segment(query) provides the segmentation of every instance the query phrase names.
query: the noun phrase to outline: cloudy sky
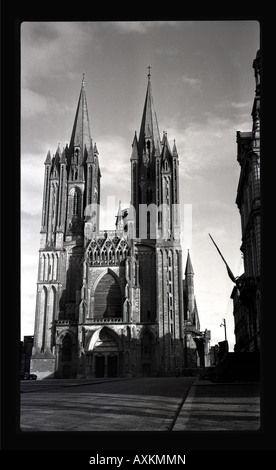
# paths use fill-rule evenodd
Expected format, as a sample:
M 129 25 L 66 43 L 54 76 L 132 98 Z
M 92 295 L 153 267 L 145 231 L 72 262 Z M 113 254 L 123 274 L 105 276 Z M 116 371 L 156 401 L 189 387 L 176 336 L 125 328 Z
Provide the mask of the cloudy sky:
M 259 25 L 257 21 L 228 21 L 117 22 L 24 22 L 21 28 L 21 337 L 33 334 L 44 171 L 44 160 L 49 149 L 53 155 L 59 143 L 62 148 L 69 143 L 82 80 L 84 72 L 92 139 L 97 143 L 102 174 L 102 205 L 111 197 L 127 206 L 130 200 L 130 154 L 135 130 L 139 132 L 147 85 L 148 68 L 150 64 L 154 102 L 161 135 L 166 131 L 171 146 L 175 138 L 180 162 L 180 178 L 182 217 L 182 245 L 184 266 L 189 248 L 195 275 L 195 290 L 201 326 L 211 330 L 211 346 L 224 339 L 224 329 L 220 325 L 225 317 L 230 350 L 235 344 L 232 302 L 230 297 L 233 286 L 224 265 L 208 235 L 213 236 L 235 276 L 244 272 L 240 249 L 241 233 L 239 212 L 235 203 L 239 173 L 236 146 L 236 131 L 250 131 L 252 127 L 251 113 L 255 88 L 254 74 L 252 64 L 259 46 Z M 101 222 L 101 228 L 113 229 L 115 218 L 109 214 Z M 192 211 L 192 233 L 187 230 L 187 217 L 184 207 Z

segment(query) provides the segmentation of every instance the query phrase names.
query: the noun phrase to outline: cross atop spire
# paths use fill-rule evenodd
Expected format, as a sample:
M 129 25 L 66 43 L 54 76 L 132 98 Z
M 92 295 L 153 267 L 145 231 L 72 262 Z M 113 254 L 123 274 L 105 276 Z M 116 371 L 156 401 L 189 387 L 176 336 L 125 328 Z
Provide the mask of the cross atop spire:
M 150 81 L 151 73 L 150 72 L 151 66 L 146 67 L 148 68 L 148 78 Z
M 85 83 L 85 73 L 83 73 L 82 83 L 82 87 L 84 87 Z

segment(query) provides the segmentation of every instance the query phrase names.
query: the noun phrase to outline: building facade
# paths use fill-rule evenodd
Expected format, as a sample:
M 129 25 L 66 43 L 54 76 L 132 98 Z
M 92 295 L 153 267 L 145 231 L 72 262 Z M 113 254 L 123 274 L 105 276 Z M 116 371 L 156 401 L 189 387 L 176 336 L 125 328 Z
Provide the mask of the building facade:
M 244 273 L 236 281 L 237 285 L 233 290 L 232 295 L 234 306 L 235 338 L 236 338 L 235 351 L 240 352 L 260 352 L 260 280 L 261 258 L 261 225 L 260 202 L 260 81 L 260 62 L 261 58 L 259 50 L 253 63 L 256 86 L 252 114 L 252 132 L 237 132 L 237 159 L 241 168 L 238 186 L 236 202 L 239 209 L 241 218 L 242 240 L 241 250 L 243 254 L 244 262 Z
M 150 72 L 139 134 L 134 135 L 130 160 L 131 182 L 131 199 L 129 208 L 123 210 L 119 204 L 114 231 L 99 229 L 100 211 L 101 176 L 99 152 L 91 137 L 84 78 L 82 84 L 70 142 L 63 150 L 58 147 L 54 157 L 48 152 L 45 162 L 45 172 L 37 289 L 34 341 L 31 363 L 31 372 L 37 374 L 39 379 L 47 377 L 72 378 L 126 376 L 162 376 L 182 373 L 184 367 L 185 331 L 182 261 L 182 252 L 180 242 L 179 200 L 179 160 L 175 141 L 172 150 L 165 132 L 161 138 L 154 106 Z

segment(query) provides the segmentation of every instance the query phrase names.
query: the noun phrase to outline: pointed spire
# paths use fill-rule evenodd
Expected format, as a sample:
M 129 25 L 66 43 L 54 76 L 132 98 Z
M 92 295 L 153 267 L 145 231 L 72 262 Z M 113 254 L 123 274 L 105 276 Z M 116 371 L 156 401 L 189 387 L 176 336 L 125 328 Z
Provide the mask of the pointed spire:
M 60 143 L 58 143 L 58 145 L 55 155 L 55 160 L 60 159 L 61 153 Z
M 94 153 L 95 155 L 99 155 L 99 154 L 96 143 L 95 141 L 94 148 Z
M 51 164 L 52 162 L 51 157 L 51 153 L 49 149 L 48 151 L 44 164 L 45 162 L 45 166 L 47 164 Z
M 196 296 L 194 296 L 194 304 L 193 319 L 193 323 L 197 330 L 199 331 L 200 329 L 200 324 L 198 310 L 196 300 Z
M 176 146 L 175 140 L 174 138 L 174 143 L 172 153 L 173 156 L 176 157 L 178 156 L 178 154 Z
M 124 226 L 123 221 L 123 216 L 121 206 L 121 199 L 119 202 L 118 210 L 116 218 L 116 227 L 117 231 L 122 231 Z
M 148 84 L 146 96 L 142 118 L 139 137 L 139 150 L 144 149 L 145 144 L 145 140 L 149 139 L 152 143 L 155 154 L 160 155 L 161 149 L 160 136 L 157 118 L 154 106 L 153 99 L 151 83 L 150 77 L 151 76 L 149 71 L 148 78 Z
M 66 162 L 65 149 L 63 146 L 63 148 L 60 159 L 60 164 L 65 164 Z
M 165 155 L 165 153 L 169 152 L 170 155 L 171 153 L 171 151 L 167 136 L 167 132 L 165 131 L 163 131 L 162 148 L 163 146 L 163 155 Z
M 117 215 L 118 217 L 122 215 L 121 202 L 121 200 L 119 200 L 119 203 Z
M 57 171 L 59 169 L 59 165 L 60 161 L 61 153 L 60 143 L 58 143 L 58 146 L 52 161 L 53 162 L 53 166 L 56 167 Z
M 138 145 L 137 134 L 135 130 L 135 133 L 132 145 L 132 149 L 131 160 L 137 160 L 138 158 Z
M 80 146 L 82 154 L 83 157 L 85 146 L 86 144 L 87 150 L 90 146 L 90 142 L 91 138 L 90 133 L 90 128 L 86 95 L 85 88 L 84 73 L 83 75 L 81 89 L 78 104 L 74 122 L 70 143 L 71 150 L 75 146 Z
M 190 257 L 189 249 L 188 252 L 186 265 L 185 272 L 185 276 L 188 275 L 194 275 L 194 273 Z

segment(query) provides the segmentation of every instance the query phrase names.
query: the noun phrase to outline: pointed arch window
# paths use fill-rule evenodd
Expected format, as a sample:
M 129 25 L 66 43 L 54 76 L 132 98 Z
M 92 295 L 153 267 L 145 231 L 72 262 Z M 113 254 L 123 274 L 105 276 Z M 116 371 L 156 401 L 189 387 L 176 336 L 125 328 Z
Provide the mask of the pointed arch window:
M 150 188 L 148 189 L 147 190 L 146 196 L 147 200 L 147 204 L 151 204 L 152 202 L 152 192 Z
M 74 164 L 76 165 L 80 164 L 79 163 L 80 148 L 79 147 L 75 147 L 74 154 Z
M 94 309 L 93 316 L 95 319 L 115 317 L 122 317 L 122 294 L 120 286 L 117 279 L 110 273 L 108 272 L 101 278 L 97 286 L 95 291 L 94 304 Z
M 88 198 L 88 204 L 91 204 L 92 202 L 92 167 L 90 164 L 88 167 Z
M 73 194 L 73 215 L 77 215 L 78 213 L 78 195 L 76 189 Z
M 43 286 L 40 296 L 40 309 L 41 315 L 43 319 L 42 327 L 40 331 L 39 330 L 39 335 L 41 339 L 41 352 L 44 352 L 45 344 L 45 330 L 46 326 L 47 306 L 47 300 L 48 292 L 46 286 Z
M 81 209 L 81 191 L 78 187 L 74 187 L 70 192 L 70 203 L 69 201 L 70 207 L 69 205 L 70 209 L 69 210 L 71 214 L 71 216 L 80 217 Z

